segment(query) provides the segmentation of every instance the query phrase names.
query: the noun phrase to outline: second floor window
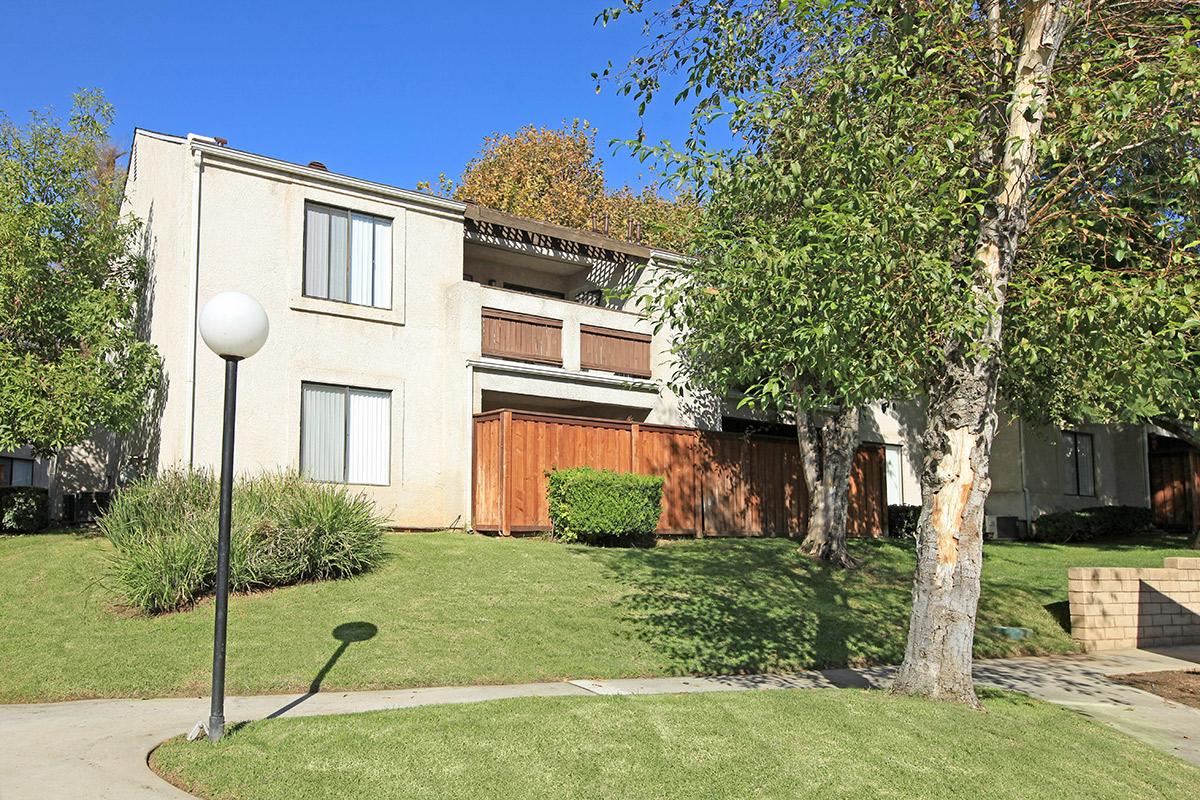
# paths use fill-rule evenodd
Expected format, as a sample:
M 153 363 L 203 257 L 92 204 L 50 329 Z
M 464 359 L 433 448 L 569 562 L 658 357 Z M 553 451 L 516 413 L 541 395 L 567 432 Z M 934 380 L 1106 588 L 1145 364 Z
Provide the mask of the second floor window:
M 1064 459 L 1064 495 L 1095 496 L 1094 440 L 1091 434 L 1072 431 L 1062 431 L 1062 440 Z
M 314 204 L 306 204 L 304 256 L 304 292 L 306 296 L 386 309 L 391 308 L 392 240 L 390 219 Z

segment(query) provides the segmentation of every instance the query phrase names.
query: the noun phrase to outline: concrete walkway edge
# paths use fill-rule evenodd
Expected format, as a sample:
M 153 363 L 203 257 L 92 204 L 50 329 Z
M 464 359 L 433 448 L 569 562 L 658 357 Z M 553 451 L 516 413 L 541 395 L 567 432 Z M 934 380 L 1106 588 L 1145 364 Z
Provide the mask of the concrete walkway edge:
M 192 796 L 162 781 L 147 767 L 147 756 L 161 741 L 186 732 L 197 721 L 207 717 L 208 698 L 169 698 L 149 700 L 90 700 L 46 704 L 0 705 L 0 729 L 5 733 L 1 795 L 4 800 L 90 797 L 129 800 L 165 799 L 186 800 Z M 1152 652 L 1141 650 L 1113 651 L 1092 655 L 979 661 L 974 668 L 979 686 L 1011 689 L 1072 709 L 1200 766 L 1200 710 L 1173 703 L 1146 692 L 1109 681 L 1106 676 L 1125 673 L 1196 668 L 1200 661 L 1200 647 L 1181 647 Z M 490 686 L 445 687 L 365 692 L 321 692 L 311 695 L 270 695 L 227 698 L 226 715 L 230 723 L 283 716 L 312 716 L 524 697 L 657 694 L 797 688 L 887 687 L 894 667 L 772 675 L 724 676 L 570 681 Z

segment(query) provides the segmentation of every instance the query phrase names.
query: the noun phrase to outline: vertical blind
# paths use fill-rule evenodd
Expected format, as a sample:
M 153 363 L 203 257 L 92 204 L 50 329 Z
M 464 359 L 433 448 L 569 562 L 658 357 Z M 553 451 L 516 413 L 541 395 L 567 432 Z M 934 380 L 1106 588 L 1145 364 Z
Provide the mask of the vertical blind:
M 304 294 L 309 296 L 383 308 L 391 308 L 391 287 L 392 255 L 391 221 L 387 219 L 333 208 L 310 204 L 306 206 L 304 280 Z
M 301 473 L 312 480 L 361 484 L 385 485 L 389 483 L 390 441 L 390 392 L 304 382 L 302 390 L 301 435 Z

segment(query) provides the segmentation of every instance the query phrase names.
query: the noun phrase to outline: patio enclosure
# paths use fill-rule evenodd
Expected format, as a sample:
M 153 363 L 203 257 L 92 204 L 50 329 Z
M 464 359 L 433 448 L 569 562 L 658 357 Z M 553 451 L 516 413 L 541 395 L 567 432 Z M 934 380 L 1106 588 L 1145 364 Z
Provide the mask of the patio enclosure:
M 658 533 L 697 536 L 799 536 L 805 532 L 807 496 L 800 468 L 798 445 L 794 439 L 760 437 L 676 427 L 506 410 L 475 415 L 473 447 L 473 522 L 475 529 L 508 535 L 550 530 L 546 492 L 547 470 L 580 466 L 660 475 L 664 478 L 663 507 Z M 881 446 L 864 444 L 856 455 L 851 476 L 850 533 L 859 536 L 879 536 L 886 531 L 885 460 Z

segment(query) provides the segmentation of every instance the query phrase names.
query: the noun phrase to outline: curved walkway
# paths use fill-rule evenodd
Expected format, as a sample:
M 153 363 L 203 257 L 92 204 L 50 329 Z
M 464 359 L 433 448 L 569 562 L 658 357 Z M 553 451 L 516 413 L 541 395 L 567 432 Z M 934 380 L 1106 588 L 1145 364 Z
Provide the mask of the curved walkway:
M 5 737 L 0 764 L 0 799 L 9 800 L 65 798 L 186 799 L 192 797 L 162 781 L 147 768 L 146 756 L 159 742 L 187 731 L 197 720 L 207 718 L 208 703 L 205 697 L 147 700 L 100 700 L 0 706 L 0 729 Z M 1016 690 L 1076 710 L 1134 736 L 1158 748 L 1200 765 L 1200 711 L 1109 681 L 1107 675 L 1173 669 L 1195 669 L 1200 663 L 1199 646 L 1157 651 L 1126 650 L 1085 656 L 1013 659 L 977 662 L 975 672 L 979 685 Z M 780 676 L 769 675 L 606 680 L 361 692 L 321 692 L 313 695 L 233 697 L 227 700 L 226 715 L 230 723 L 271 717 L 319 715 L 520 697 L 602 694 L 650 694 L 794 688 L 886 687 L 892 667 L 860 670 L 845 669 Z

